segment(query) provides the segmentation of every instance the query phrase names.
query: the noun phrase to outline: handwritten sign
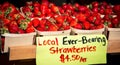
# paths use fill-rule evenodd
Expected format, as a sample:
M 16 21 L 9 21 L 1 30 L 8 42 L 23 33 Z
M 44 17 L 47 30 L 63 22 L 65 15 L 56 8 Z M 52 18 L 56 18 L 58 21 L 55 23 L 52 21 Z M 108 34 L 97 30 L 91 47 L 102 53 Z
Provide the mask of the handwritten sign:
M 36 58 L 36 64 L 39 65 L 76 65 L 83 64 L 81 65 L 91 64 L 95 64 L 106 63 L 106 57 L 107 45 L 107 41 L 105 36 L 103 35 L 74 35 L 72 36 L 49 36 L 37 37 L 36 39 L 37 43 Z

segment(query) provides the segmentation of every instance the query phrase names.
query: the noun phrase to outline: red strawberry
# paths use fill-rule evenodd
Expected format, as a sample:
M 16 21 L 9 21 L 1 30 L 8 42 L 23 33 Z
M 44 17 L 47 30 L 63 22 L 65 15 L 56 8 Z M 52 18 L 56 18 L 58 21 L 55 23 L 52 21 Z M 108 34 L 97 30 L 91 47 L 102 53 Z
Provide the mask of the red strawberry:
M 117 13 L 120 12 L 120 5 L 114 5 L 113 10 L 116 14 Z
M 45 29 L 39 26 L 36 28 L 36 29 L 40 31 L 45 31 Z
M 31 21 L 34 27 L 35 27 L 39 26 L 40 20 L 37 18 L 36 18 Z
M 86 18 L 85 14 L 81 13 L 77 13 L 79 14 L 75 17 L 78 18 L 79 21 L 82 22 L 86 20 Z
M 24 18 L 20 18 L 17 20 L 17 24 L 20 25 L 21 22 L 24 21 Z
M 40 9 L 39 11 L 39 7 L 34 7 L 34 13 L 36 16 L 40 16 L 41 14 Z
M 111 22 L 113 23 L 114 27 L 118 27 L 119 23 L 119 21 L 117 17 L 112 18 L 112 21 Z
M 62 7 L 65 11 L 67 8 L 67 3 L 63 3 Z
M 28 27 L 27 27 L 26 31 L 25 29 L 26 33 L 30 33 L 35 31 L 34 27 L 32 26 Z
M 51 5 L 51 10 L 55 13 L 59 13 L 59 8 L 57 6 L 53 5 Z
M 99 5 L 100 4 L 96 1 L 92 2 L 92 4 L 93 7 L 98 7 Z
M 75 27 L 74 25 L 74 28 L 81 29 L 82 29 L 82 25 L 78 23 L 77 23 Z
M 112 14 L 112 9 L 105 9 L 105 14 Z
M 52 13 L 51 9 L 47 8 L 49 9 L 46 9 L 46 12 L 47 14 L 51 14 Z
M 18 33 L 21 34 L 25 33 L 25 31 L 24 30 L 19 28 Z
M 10 33 L 17 33 L 19 28 L 18 27 L 17 23 L 15 22 L 17 21 L 11 21 L 11 23 L 9 25 L 9 29 Z
M 32 24 L 29 20 L 25 19 L 22 20 L 22 18 L 19 25 L 19 29 L 20 28 L 24 30 L 25 30 L 29 27 L 33 25 Z
M 67 30 L 71 28 L 70 27 L 69 25 L 63 25 L 63 30 Z
M 31 12 L 31 10 L 28 6 L 24 6 L 23 8 L 22 6 L 22 11 L 23 13 L 30 12 Z
M 98 13 L 99 9 L 98 11 L 98 7 L 94 7 L 93 9 L 92 7 L 92 10 L 94 13 Z
M 95 25 L 97 25 L 101 24 L 101 20 L 100 19 L 96 19 L 94 22 Z
M 65 12 L 64 8 L 63 10 L 62 7 L 59 7 L 59 10 L 61 14 L 64 14 Z
M 90 28 L 91 26 L 89 22 L 88 21 L 84 21 L 83 24 L 85 30 L 91 29 Z
M 58 27 L 56 25 L 52 24 L 50 25 L 49 26 L 48 31 L 57 31 L 58 29 Z
M 96 29 L 100 29 L 104 27 L 104 26 L 105 25 L 101 24 L 97 26 L 96 25 Z
M 112 18 L 112 23 L 114 24 L 118 24 L 119 22 L 118 18 L 117 17 L 113 17 L 115 18 Z
M 35 7 L 39 7 L 40 5 L 41 4 L 37 1 L 33 3 L 34 8 Z
M 45 28 L 45 24 L 47 21 L 47 19 L 42 19 L 41 21 L 40 19 L 39 25 L 41 28 Z
M 25 15 L 31 18 L 33 18 L 35 16 L 34 13 L 30 12 L 25 12 Z
M 3 3 L 1 7 L 3 7 L 0 9 L 5 10 L 10 6 L 10 5 L 11 4 L 7 1 Z
M 105 13 L 105 9 L 104 6 L 101 5 L 99 11 L 100 14 L 104 14 Z
M 5 18 L 1 19 L 3 20 L 3 24 L 6 25 L 8 25 L 11 21 L 9 19 Z
M 13 20 L 18 20 L 20 18 L 25 18 L 19 13 L 14 14 L 10 13 L 8 16 L 8 19 Z
M 14 13 L 13 17 L 16 21 L 17 20 L 21 18 L 25 18 L 19 13 L 15 14 Z
M 65 22 L 64 16 L 59 16 L 55 17 L 55 20 L 59 23 L 63 24 L 64 20 Z
M 77 19 L 73 19 L 70 23 L 70 26 L 76 26 L 77 24 Z
M 78 8 L 80 12 L 84 13 L 88 8 L 85 6 L 79 6 L 79 8 Z
M 47 13 L 47 9 L 48 11 L 49 13 L 50 9 L 48 10 L 48 8 L 46 4 L 41 4 L 40 8 L 41 14 L 45 15 Z
M 94 16 L 90 16 L 86 19 L 90 22 L 94 22 L 95 18 Z

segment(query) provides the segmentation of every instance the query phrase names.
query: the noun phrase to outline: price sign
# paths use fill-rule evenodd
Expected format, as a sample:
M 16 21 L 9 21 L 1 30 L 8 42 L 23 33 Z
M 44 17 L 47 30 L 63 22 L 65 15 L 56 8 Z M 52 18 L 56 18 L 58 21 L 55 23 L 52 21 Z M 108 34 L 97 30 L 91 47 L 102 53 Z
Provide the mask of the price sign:
M 36 64 L 39 65 L 76 65 L 83 64 L 81 65 L 91 64 L 95 64 L 106 63 L 106 57 L 107 45 L 107 41 L 105 36 L 103 35 L 74 35 L 72 36 L 49 36 L 37 37 L 36 39 L 37 43 L 36 56 Z

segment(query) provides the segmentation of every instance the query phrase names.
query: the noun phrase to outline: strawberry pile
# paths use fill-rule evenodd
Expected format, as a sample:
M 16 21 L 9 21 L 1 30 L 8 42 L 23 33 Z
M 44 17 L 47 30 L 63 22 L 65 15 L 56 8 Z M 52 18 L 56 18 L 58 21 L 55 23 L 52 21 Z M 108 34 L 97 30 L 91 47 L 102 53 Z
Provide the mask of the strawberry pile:
M 88 5 L 81 5 L 77 3 L 72 4 L 68 3 L 63 3 L 63 5 L 59 6 L 57 6 L 53 3 L 52 3 L 47 0 L 42 0 L 42 2 L 40 3 L 36 1 L 32 2 L 25 2 L 27 3 L 23 6 L 19 8 L 18 8 L 12 4 L 8 2 L 4 2 L 3 4 L 0 4 L 0 29 L 1 33 L 7 33 L 5 32 L 14 33 L 30 33 L 35 31 L 35 29 L 41 31 L 58 31 L 67 30 L 71 28 L 72 27 L 79 29 L 85 30 L 89 30 L 100 29 L 104 27 L 104 25 L 105 25 L 112 28 L 119 28 L 120 26 L 120 5 L 111 5 L 108 3 L 104 1 L 103 2 L 99 2 L 95 1 Z
M 102 17 L 101 21 L 104 25 L 109 27 L 112 28 L 120 28 L 120 17 L 119 19 L 120 15 L 120 5 L 116 4 L 118 5 L 111 5 L 108 3 L 104 1 L 104 2 L 99 3 L 96 1 L 94 2 L 92 2 L 89 7 L 93 12 L 100 13 L 101 17 L 102 15 L 101 19 Z
M 33 25 L 32 27 L 31 20 L 29 18 L 23 17 L 23 16 L 18 8 L 16 7 L 12 4 L 8 2 L 3 3 L 0 7 L 1 8 L 0 11 L 0 24 L 1 22 L 0 28 L 0 32 L 1 34 L 6 33 L 19 33 L 17 34 L 21 33 L 19 34 L 24 33 L 30 33 L 35 31 Z

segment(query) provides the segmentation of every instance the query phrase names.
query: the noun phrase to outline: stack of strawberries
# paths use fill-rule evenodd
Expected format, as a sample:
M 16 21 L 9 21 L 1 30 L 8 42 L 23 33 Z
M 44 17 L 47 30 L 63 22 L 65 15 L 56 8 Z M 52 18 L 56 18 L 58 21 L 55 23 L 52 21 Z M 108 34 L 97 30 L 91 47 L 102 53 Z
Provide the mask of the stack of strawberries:
M 1 33 L 7 33 L 5 32 L 14 33 L 28 33 L 35 32 L 35 30 L 44 31 L 61 31 L 70 29 L 72 27 L 82 30 L 94 30 L 103 28 L 104 26 L 105 25 L 109 27 L 113 27 L 116 28 L 120 27 L 120 5 L 111 5 L 106 2 L 100 2 L 95 1 L 88 5 L 81 5 L 77 3 L 71 4 L 64 3 L 62 6 L 57 6 L 53 3 L 52 3 L 47 0 L 46 0 L 40 3 L 36 1 L 34 2 L 26 2 L 26 5 L 25 5 L 20 8 L 18 8 L 12 4 L 8 2 L 4 2 L 4 3 L 0 5 L 0 27 Z M 101 16 L 102 14 L 102 18 Z M 114 15 L 116 16 L 113 16 Z
M 19 33 L 17 34 L 26 33 L 30 33 L 35 31 L 33 26 L 31 22 L 29 21 L 32 21 L 28 18 L 23 16 L 18 8 L 17 8 L 12 4 L 8 3 L 10 2 L 7 2 L 3 3 L 0 7 L 0 17 L 1 27 L 0 25 L 1 29 L 0 27 L 0 33 L 4 34 L 2 33 L 9 33 L 7 32 L 12 33 Z

